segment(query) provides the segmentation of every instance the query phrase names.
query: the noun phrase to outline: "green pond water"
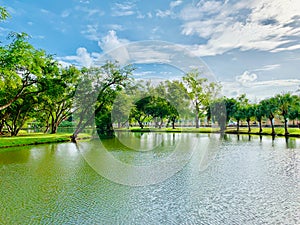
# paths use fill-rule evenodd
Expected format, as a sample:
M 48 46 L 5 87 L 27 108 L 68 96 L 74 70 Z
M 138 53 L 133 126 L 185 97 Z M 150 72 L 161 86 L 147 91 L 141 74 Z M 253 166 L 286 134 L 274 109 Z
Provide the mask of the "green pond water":
M 15 148 L 8 152 L 0 152 L 0 224 L 223 224 L 300 224 L 300 169 L 300 139 L 292 139 L 251 136 L 244 136 L 212 134 L 133 133 L 119 132 L 116 139 L 87 142 L 53 144 Z

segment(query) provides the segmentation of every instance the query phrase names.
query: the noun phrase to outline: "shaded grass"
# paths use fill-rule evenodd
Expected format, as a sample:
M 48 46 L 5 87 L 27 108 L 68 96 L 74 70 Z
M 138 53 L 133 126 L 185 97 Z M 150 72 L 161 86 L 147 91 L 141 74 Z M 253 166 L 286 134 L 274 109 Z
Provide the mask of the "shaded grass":
M 20 136 L 14 137 L 0 137 L 0 148 L 14 147 L 17 146 L 33 145 L 49 143 L 69 142 L 71 140 L 70 138 L 71 134 L 69 133 L 50 134 L 38 133 L 33 133 L 31 134 L 21 134 Z M 83 139 L 91 137 L 89 134 L 79 134 L 78 139 Z

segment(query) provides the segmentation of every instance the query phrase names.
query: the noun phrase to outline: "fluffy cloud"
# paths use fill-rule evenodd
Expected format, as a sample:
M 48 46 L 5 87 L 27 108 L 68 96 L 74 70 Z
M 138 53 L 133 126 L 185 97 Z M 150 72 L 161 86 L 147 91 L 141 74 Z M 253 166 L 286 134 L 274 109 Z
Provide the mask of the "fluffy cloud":
M 255 81 L 250 84 L 252 85 L 246 86 L 240 85 L 240 83 L 230 82 L 221 82 L 221 83 L 223 87 L 223 94 L 228 97 L 237 97 L 237 96 L 245 93 L 249 99 L 253 101 L 257 101 L 273 96 L 277 94 L 284 93 L 292 91 L 296 92 L 298 89 L 300 84 L 300 80 L 296 79 L 289 79 L 285 80 L 281 80 L 259 81 Z
M 297 0 L 284 1 L 280 0 L 252 0 L 235 3 L 230 3 L 227 1 L 222 4 L 218 1 L 201 1 L 196 5 L 187 5 L 181 12 L 180 17 L 183 21 L 182 30 L 182 34 L 187 35 L 196 35 L 207 40 L 206 44 L 189 47 L 193 53 L 199 56 L 222 54 L 227 51 L 238 48 L 242 50 L 260 50 L 274 52 L 300 49 L 299 39 L 300 35 L 300 27 L 298 22 L 300 13 L 300 5 Z
M 250 73 L 249 71 L 245 71 L 242 75 L 238 76 L 236 76 L 236 81 L 240 82 L 240 83 L 244 84 L 255 81 L 256 79 L 257 81 L 258 76 L 254 73 Z
M 119 39 L 117 36 L 115 31 L 114 30 L 110 30 L 107 35 L 102 38 L 98 43 L 99 47 L 103 50 L 104 53 L 109 55 L 114 59 L 118 61 L 119 63 L 124 64 L 128 62 L 130 58 L 129 55 L 126 45 L 127 43 L 128 45 L 129 41 L 124 39 Z
M 93 63 L 94 59 L 92 57 L 90 53 L 88 53 L 87 49 L 82 47 L 81 47 L 76 50 L 76 55 L 74 56 L 69 56 L 58 58 L 59 62 L 64 66 L 70 65 L 70 63 L 74 64 L 80 67 L 89 67 L 93 65 Z

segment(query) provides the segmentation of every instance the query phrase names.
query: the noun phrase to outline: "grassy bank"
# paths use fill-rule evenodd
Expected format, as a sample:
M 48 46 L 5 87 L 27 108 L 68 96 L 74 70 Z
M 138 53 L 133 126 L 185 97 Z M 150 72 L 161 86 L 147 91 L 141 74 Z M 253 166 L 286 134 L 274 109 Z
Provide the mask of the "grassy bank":
M 217 133 L 220 131 L 219 128 L 202 127 L 200 128 L 178 128 L 174 129 L 170 128 L 160 128 L 162 129 L 156 128 L 147 128 L 147 127 L 143 129 L 135 127 L 134 128 L 126 129 L 116 129 L 117 131 L 121 131 L 142 132 L 174 132 L 195 133 Z M 268 127 L 267 128 L 263 128 L 263 132 L 259 134 L 259 128 L 251 128 L 251 132 L 249 134 L 248 132 L 248 128 L 240 128 L 239 134 L 244 134 L 265 135 L 272 135 L 272 129 Z M 289 136 L 294 137 L 300 137 L 300 129 L 298 128 L 289 128 Z M 284 128 L 275 128 L 276 135 L 279 136 L 284 136 L 285 130 L 284 132 Z M 230 127 L 226 129 L 225 133 L 232 134 L 237 134 L 236 128 L 234 127 Z
M 22 135 L 15 137 L 0 137 L 0 148 L 4 148 L 11 147 L 19 146 L 32 145 L 50 143 L 69 142 L 71 134 L 69 133 L 51 134 L 35 133 L 31 133 L 33 134 L 28 134 Z M 78 139 L 83 139 L 88 138 L 91 136 L 88 134 L 80 134 Z
M 19 146 L 33 145 L 50 143 L 69 142 L 71 134 L 69 133 L 50 134 L 36 133 L 30 134 L 22 134 L 16 137 L 0 137 L 0 148 L 5 148 Z M 173 132 L 180 133 L 178 132 L 189 133 L 218 133 L 220 128 L 211 128 L 207 127 L 197 128 L 178 128 L 174 129 L 170 128 L 146 128 L 142 129 L 136 127 L 128 129 L 123 128 L 114 130 L 118 131 L 122 131 L 129 132 L 127 131 L 136 132 Z M 252 128 L 249 134 L 247 128 L 240 128 L 239 134 L 267 135 L 271 135 L 272 131 L 271 128 L 264 128 L 262 133 L 259 133 L 259 128 Z M 289 137 L 296 137 L 300 138 L 300 129 L 296 128 L 289 128 Z M 275 128 L 276 136 L 284 136 L 284 128 Z M 224 132 L 230 134 L 237 134 L 236 129 L 237 128 L 231 127 Z M 78 138 L 81 139 L 86 139 L 92 136 L 89 134 L 80 134 Z

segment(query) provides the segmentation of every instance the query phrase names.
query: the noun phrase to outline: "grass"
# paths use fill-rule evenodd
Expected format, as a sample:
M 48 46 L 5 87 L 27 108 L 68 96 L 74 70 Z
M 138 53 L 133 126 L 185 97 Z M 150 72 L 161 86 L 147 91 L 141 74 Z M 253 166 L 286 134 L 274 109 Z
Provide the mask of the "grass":
M 69 133 L 50 134 L 38 133 L 34 133 L 30 134 L 20 134 L 20 136 L 14 137 L 0 137 L 0 148 L 4 148 L 11 147 L 19 146 L 32 145 L 50 143 L 69 142 L 71 134 Z M 88 134 L 79 134 L 78 138 L 81 139 L 89 138 L 91 136 Z
M 240 128 L 239 134 L 251 134 L 266 135 L 272 135 L 272 129 L 269 127 L 266 128 L 263 128 L 263 132 L 261 133 L 259 133 L 259 128 L 251 128 L 251 132 L 249 133 L 248 132 L 248 128 Z M 300 137 L 300 129 L 298 128 L 288 128 L 289 134 L 289 136 L 296 137 Z M 284 136 L 285 135 L 285 131 L 283 127 L 276 127 L 275 130 L 276 135 L 280 136 Z M 236 130 L 237 129 L 233 127 L 227 129 L 226 132 L 227 133 L 237 134 Z
M 50 134 L 38 133 L 26 134 L 28 133 L 20 133 L 20 135 L 16 137 L 0 137 L 0 148 L 5 148 L 19 146 L 33 145 L 50 143 L 69 142 L 71 134 L 69 133 Z M 136 127 L 128 129 L 123 128 L 114 130 L 119 131 L 145 132 L 173 132 L 196 133 L 215 133 L 219 132 L 219 128 L 202 127 L 200 128 L 174 128 L 176 129 L 168 128 L 145 128 L 143 129 Z M 263 133 L 259 133 L 259 128 L 252 128 L 249 134 L 247 128 L 241 127 L 239 134 L 271 135 L 272 130 L 268 127 L 263 129 Z M 294 137 L 300 137 L 300 128 L 289 128 L 289 136 Z M 276 127 L 275 129 L 276 135 L 280 136 L 284 136 L 284 128 L 280 128 Z M 225 132 L 229 134 L 237 134 L 235 127 L 229 127 Z M 79 134 L 79 139 L 84 139 L 92 137 L 90 134 Z
M 219 128 L 202 127 L 200 128 L 174 128 L 176 129 L 168 128 L 150 128 L 146 127 L 142 129 L 138 127 L 133 127 L 129 129 L 130 130 L 124 128 L 116 129 L 114 130 L 121 131 L 144 132 L 174 132 L 195 133 L 216 133 L 220 131 Z M 272 135 L 272 128 L 268 127 L 263 128 L 263 132 L 259 134 L 259 128 L 251 128 L 251 132 L 249 133 L 248 132 L 248 128 L 244 127 L 241 127 L 239 133 L 241 134 L 251 134 L 268 135 Z M 289 133 L 289 136 L 296 137 L 300 137 L 300 129 L 298 128 L 290 128 L 288 129 Z M 276 127 L 275 129 L 276 135 L 280 136 L 284 136 L 285 132 L 283 127 Z M 232 134 L 237 134 L 236 127 L 228 127 L 225 132 L 225 133 Z

